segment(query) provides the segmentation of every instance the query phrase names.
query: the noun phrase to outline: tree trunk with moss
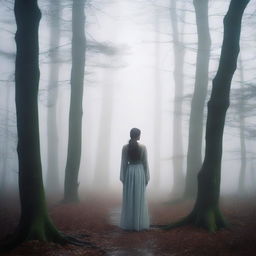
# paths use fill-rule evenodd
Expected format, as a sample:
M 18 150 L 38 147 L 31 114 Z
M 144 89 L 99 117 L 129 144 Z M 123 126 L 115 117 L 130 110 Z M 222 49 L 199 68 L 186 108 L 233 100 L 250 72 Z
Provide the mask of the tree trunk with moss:
M 186 198 L 195 198 L 197 190 L 197 177 L 198 171 L 202 164 L 202 150 L 203 128 L 203 121 L 205 101 L 207 92 L 208 84 L 208 79 L 209 63 L 211 43 L 209 30 L 208 15 L 208 0 L 200 1 L 202 0 L 194 0 L 193 2 L 195 10 L 196 18 L 198 41 L 198 45 L 196 67 L 195 85 L 194 90 L 191 106 L 189 125 L 189 137 L 187 159 L 187 165 L 186 182 L 184 196 Z
M 82 107 L 83 95 L 84 79 L 85 57 L 86 40 L 85 39 L 85 16 L 84 12 L 85 4 L 85 0 L 73 0 L 72 13 L 72 31 L 73 35 L 72 40 L 72 59 L 71 82 L 71 94 L 70 101 L 69 124 L 68 152 L 65 173 L 64 202 L 74 202 L 79 200 L 78 193 L 78 178 L 81 156 L 82 123 Z
M 226 224 L 219 208 L 220 183 L 223 133 L 225 122 L 226 112 L 229 106 L 229 99 L 231 83 L 236 68 L 239 49 L 239 45 L 241 26 L 241 22 L 244 10 L 250 0 L 231 0 L 229 9 L 224 19 L 224 37 L 218 70 L 212 84 L 212 91 L 210 99 L 208 102 L 208 111 L 206 129 L 206 146 L 204 162 L 198 175 L 198 190 L 197 197 L 194 208 L 190 214 L 182 220 L 176 223 L 166 226 L 169 228 L 183 225 L 188 223 L 192 223 L 198 226 L 203 227 L 210 231 L 214 231 L 224 227 Z
M 39 133 L 38 110 L 38 88 L 40 72 L 39 73 L 38 56 L 39 51 L 38 42 L 38 30 L 41 13 L 38 7 L 36 0 L 16 0 L 14 9 L 17 26 L 17 31 L 15 37 L 17 47 L 15 73 L 16 104 L 17 118 L 18 145 L 17 149 L 19 164 L 19 184 L 21 208 L 21 215 L 19 225 L 13 240 L 7 246 L 12 247 L 21 242 L 27 240 L 38 240 L 59 242 L 61 243 L 66 240 L 61 236 L 52 223 L 49 217 L 47 210 L 42 177 L 42 171 L 40 154 Z

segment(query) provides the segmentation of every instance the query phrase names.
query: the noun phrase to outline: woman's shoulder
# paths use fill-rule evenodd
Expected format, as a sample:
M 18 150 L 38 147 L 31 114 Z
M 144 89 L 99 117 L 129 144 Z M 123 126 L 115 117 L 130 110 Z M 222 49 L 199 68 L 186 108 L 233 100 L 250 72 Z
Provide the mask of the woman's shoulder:
M 126 145 L 123 145 L 122 150 L 126 150 L 128 148 L 128 144 L 124 144 Z
M 143 144 L 138 143 L 139 147 L 144 150 L 146 149 L 146 146 Z M 126 144 L 124 145 L 123 145 L 122 149 L 124 150 L 128 149 L 129 145 L 130 144 Z
M 143 144 L 139 144 L 139 147 L 143 150 L 147 149 L 145 148 L 147 147 Z

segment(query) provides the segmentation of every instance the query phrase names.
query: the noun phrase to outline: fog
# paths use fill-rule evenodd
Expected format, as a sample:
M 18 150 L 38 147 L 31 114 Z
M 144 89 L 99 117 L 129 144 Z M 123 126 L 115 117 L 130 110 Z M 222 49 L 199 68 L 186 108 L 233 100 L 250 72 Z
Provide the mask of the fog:
M 119 179 L 122 146 L 128 142 L 130 128 L 137 127 L 142 131 L 140 143 L 147 146 L 151 179 L 148 188 L 148 193 L 157 193 L 169 198 L 173 184 L 173 160 L 175 156 L 173 149 L 179 145 L 173 145 L 173 129 L 175 94 L 173 33 L 170 18 L 170 1 L 165 0 L 153 1 L 140 0 L 134 1 L 122 0 L 86 1 L 86 65 L 84 75 L 83 111 L 82 128 L 82 151 L 79 175 L 79 192 L 82 197 L 93 190 L 101 193 L 114 192 L 121 195 L 122 185 Z M 39 1 L 39 6 L 42 12 L 39 34 L 40 54 L 40 80 L 38 101 L 39 107 L 41 153 L 45 189 L 48 164 L 48 142 L 57 149 L 58 192 L 62 194 L 64 183 L 64 176 L 67 157 L 71 62 L 71 41 L 72 37 L 71 20 L 71 1 L 62 1 L 59 13 L 60 38 L 58 46 L 52 47 L 51 39 L 52 17 L 56 15 L 56 10 L 50 5 L 50 1 Z M 245 194 L 256 190 L 255 159 L 255 122 L 253 105 L 255 92 L 256 49 L 255 44 L 256 36 L 254 28 L 255 1 L 251 1 L 244 15 L 241 37 L 241 60 L 232 82 L 231 104 L 228 111 L 224 133 L 221 182 L 221 194 L 237 193 L 240 174 L 241 154 L 239 112 L 238 102 L 242 93 L 240 89 L 243 84 L 246 158 Z M 13 1 L 1 1 L 0 16 L 1 39 L 0 44 L 0 145 L 1 156 L 0 176 L 1 186 L 18 189 L 18 160 L 16 150 L 17 139 L 15 105 L 14 77 L 16 48 L 14 38 L 16 28 L 13 10 Z M 197 46 L 197 33 L 194 9 L 192 1 L 177 1 L 176 9 L 178 26 L 185 50 L 183 75 L 184 81 L 183 96 L 179 99 L 182 103 L 182 109 L 180 113 L 181 121 L 183 175 L 186 175 L 186 159 L 188 144 L 188 128 L 192 94 L 194 89 Z M 218 65 L 223 35 L 223 18 L 227 10 L 229 1 L 211 1 L 209 5 L 209 22 L 212 45 L 211 50 L 207 100 L 211 90 L 211 83 Z M 56 114 L 57 136 L 54 141 L 48 141 L 48 115 L 52 108 L 49 99 L 52 93 L 56 93 Z M 59 68 L 57 85 L 49 89 L 50 71 L 54 69 L 57 64 Z M 58 51 L 57 61 L 52 64 L 51 51 Z M 204 129 L 206 117 L 206 102 L 205 104 Z

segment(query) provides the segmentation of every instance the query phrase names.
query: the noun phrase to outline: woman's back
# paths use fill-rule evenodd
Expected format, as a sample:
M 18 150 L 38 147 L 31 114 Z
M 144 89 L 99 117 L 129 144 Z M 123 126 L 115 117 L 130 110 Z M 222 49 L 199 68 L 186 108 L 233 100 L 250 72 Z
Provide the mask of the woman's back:
M 122 153 L 121 168 L 120 175 L 120 179 L 123 183 L 123 198 L 121 218 L 121 222 L 120 224 L 121 228 L 129 230 L 137 230 L 137 231 L 149 228 L 149 220 L 148 209 L 146 200 L 145 196 L 145 192 L 146 186 L 149 180 L 149 173 L 147 159 L 147 153 L 145 145 L 139 145 L 137 141 L 139 137 L 135 137 L 136 141 L 132 141 L 132 135 L 129 144 L 123 146 Z
M 126 172 L 127 166 L 131 164 L 142 164 L 143 166 L 146 180 L 146 184 L 147 184 L 150 178 L 148 165 L 147 154 L 147 150 L 145 146 L 141 144 L 138 144 L 138 154 L 136 158 L 132 158 L 134 157 L 128 153 L 130 153 L 129 148 L 129 144 L 127 144 L 123 146 L 122 153 L 121 170 L 120 175 L 120 179 L 123 183 Z

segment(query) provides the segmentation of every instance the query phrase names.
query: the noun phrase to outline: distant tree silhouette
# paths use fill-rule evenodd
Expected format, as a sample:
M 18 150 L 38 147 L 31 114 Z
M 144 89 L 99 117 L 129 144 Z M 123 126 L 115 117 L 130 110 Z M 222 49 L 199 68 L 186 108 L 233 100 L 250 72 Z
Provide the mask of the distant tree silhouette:
M 203 128 L 203 121 L 205 101 L 207 92 L 208 84 L 209 61 L 210 55 L 211 42 L 210 37 L 208 17 L 208 0 L 200 1 L 202 0 L 194 0 L 193 3 L 195 9 L 197 30 L 198 40 L 198 44 L 196 66 L 195 86 L 191 104 L 189 127 L 189 138 L 187 158 L 187 170 L 186 174 L 185 195 L 184 193 L 185 198 L 192 197 L 193 199 L 196 195 L 197 187 L 197 174 L 199 169 L 202 164 L 202 150 Z
M 49 51 L 50 60 L 49 79 L 48 92 L 47 105 L 48 109 L 47 114 L 47 167 L 46 184 L 46 188 L 47 192 L 52 193 L 59 192 L 60 188 L 59 180 L 58 151 L 58 138 L 57 115 L 57 103 L 58 91 L 59 69 L 59 53 L 60 31 L 60 0 L 50 1 L 49 9 L 50 11 L 50 53 Z
M 68 147 L 68 152 L 65 173 L 64 196 L 64 202 L 74 202 L 79 200 L 78 191 L 78 178 L 81 156 L 81 149 L 82 127 L 82 116 L 83 112 L 82 107 L 84 80 L 85 56 L 86 43 L 85 34 L 85 16 L 84 12 L 85 4 L 85 0 L 73 0 L 72 11 L 72 58 L 71 81 L 70 112 L 69 110 L 69 124 Z
M 97 147 L 97 151 L 96 157 L 97 155 L 96 165 L 94 175 L 94 179 L 93 181 L 98 190 L 102 190 L 106 191 L 110 186 L 110 157 L 111 157 L 109 148 L 111 144 L 111 136 L 113 113 L 113 91 L 114 87 L 113 82 L 111 75 L 112 71 L 108 69 L 104 69 L 103 74 L 103 81 L 102 79 L 103 84 L 102 93 L 102 101 L 100 113 L 100 118 Z
M 160 54 L 161 56 L 160 41 L 160 28 L 161 16 L 159 7 L 155 6 L 154 17 L 154 31 L 155 36 L 154 59 L 155 63 L 154 74 L 154 116 L 153 120 L 154 126 L 154 134 L 153 136 L 154 140 L 153 169 L 152 167 L 153 179 L 152 179 L 154 183 L 153 186 L 155 192 L 159 191 L 160 182 L 161 174 L 161 148 L 162 126 L 162 94 L 163 88 L 162 90 L 161 74 L 160 67 L 161 61 Z
M 184 66 L 185 50 L 183 36 L 183 30 L 179 31 L 177 12 L 177 8 L 176 6 L 177 0 L 171 0 L 170 10 L 170 14 L 172 30 L 173 41 L 174 63 L 174 73 L 173 71 L 175 91 L 174 89 L 174 102 L 173 125 L 173 132 L 172 136 L 173 142 L 173 179 L 172 198 L 176 199 L 182 195 L 184 188 L 185 180 L 183 172 L 183 162 L 184 158 L 183 147 L 182 122 L 182 108 L 183 102 L 184 80 Z
M 240 84 L 239 107 L 238 105 L 238 109 L 239 123 L 240 143 L 240 149 L 241 161 L 239 179 L 239 193 L 244 194 L 245 192 L 245 179 L 247 163 L 246 154 L 246 149 L 245 128 L 245 100 L 244 96 L 245 92 L 244 83 L 245 83 L 244 76 L 244 71 L 242 57 L 240 54 L 239 62 Z

